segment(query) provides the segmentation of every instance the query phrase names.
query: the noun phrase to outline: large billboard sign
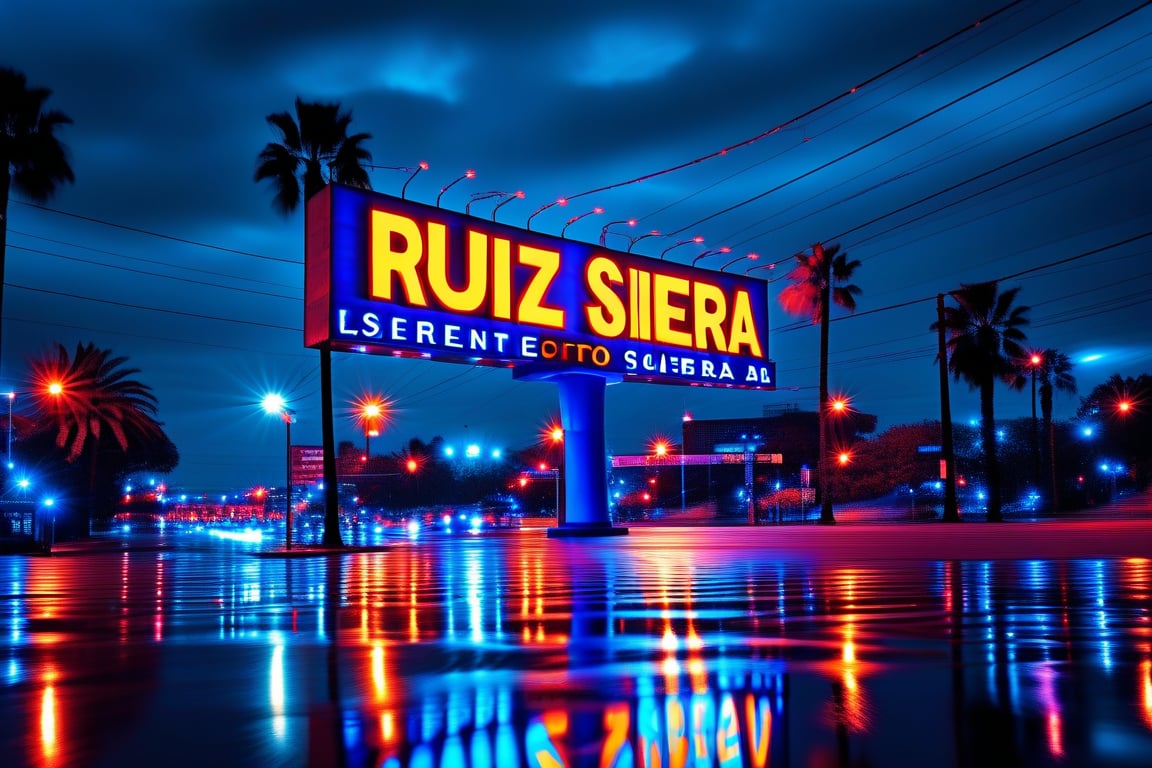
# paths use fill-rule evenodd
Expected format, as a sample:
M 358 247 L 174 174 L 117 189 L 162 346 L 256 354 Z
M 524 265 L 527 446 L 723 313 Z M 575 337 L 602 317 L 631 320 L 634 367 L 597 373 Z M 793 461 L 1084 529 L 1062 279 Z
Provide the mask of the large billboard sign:
M 775 389 L 775 366 L 768 356 L 768 295 L 764 281 L 617 251 L 521 229 L 364 190 L 330 184 L 307 205 L 305 344 L 313 348 L 328 343 L 336 350 L 370 352 L 512 368 L 518 377 L 540 377 L 569 372 L 592 372 L 614 380 L 764 389 Z

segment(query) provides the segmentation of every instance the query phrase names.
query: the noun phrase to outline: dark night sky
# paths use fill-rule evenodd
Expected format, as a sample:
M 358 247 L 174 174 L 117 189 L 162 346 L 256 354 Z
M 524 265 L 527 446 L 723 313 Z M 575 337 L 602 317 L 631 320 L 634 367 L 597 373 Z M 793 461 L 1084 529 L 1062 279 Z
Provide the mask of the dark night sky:
M 838 242 L 861 263 L 858 316 L 834 313 L 830 381 L 885 427 L 939 417 L 933 323 L 935 295 L 965 283 L 1004 277 L 1031 309 L 1030 342 L 1072 355 L 1082 393 L 1109 376 L 1152 371 L 1149 331 L 1152 121 L 1152 8 L 1135 0 L 921 1 L 487 3 L 328 3 L 204 0 L 12 1 L 0 9 L 0 61 L 54 91 L 49 103 L 75 120 L 62 131 L 78 179 L 43 210 L 14 200 L 10 207 L 3 388 L 24 386 L 27 360 L 53 343 L 93 342 L 127 356 L 160 398 L 160 415 L 183 457 L 171 484 L 204 491 L 276 483 L 284 466 L 280 425 L 255 405 L 264 391 L 280 388 L 300 414 L 292 436 L 300 443 L 320 443 L 318 354 L 302 347 L 302 214 L 283 219 L 270 208 L 270 190 L 251 181 L 256 154 L 274 136 L 263 117 L 291 107 L 294 97 L 342 102 L 380 166 L 431 165 L 409 185 L 408 197 L 431 204 L 442 186 L 472 167 L 478 176 L 447 191 L 442 205 L 461 211 L 474 191 L 523 189 L 527 198 L 501 207 L 499 221 L 515 225 L 550 200 L 669 168 L 784 125 L 779 133 L 680 171 L 577 200 L 537 216 L 533 228 L 557 234 L 567 218 L 601 205 L 607 213 L 572 224 L 567 236 L 594 242 L 607 221 L 638 217 L 639 229 L 705 236 L 705 245 L 781 260 L 817 241 Z M 548 384 L 514 382 L 506 370 L 338 354 L 334 369 L 338 405 L 374 391 L 395 399 L 395 421 L 372 448 L 396 450 L 412 435 L 519 449 L 559 412 L 555 390 Z M 685 409 L 699 419 L 759 415 L 763 405 L 816 406 L 818 330 L 773 308 L 770 342 L 781 389 L 770 393 L 626 384 L 608 389 L 609 449 L 638 453 L 655 433 L 675 435 Z M 1018 417 L 1031 412 L 1027 393 L 997 393 L 997 416 Z M 371 177 L 375 189 L 397 195 L 408 173 L 380 168 Z M 955 418 L 975 416 L 976 398 L 961 383 L 952 388 Z M 928 48 L 928 52 L 840 99 L 832 99 Z M 940 46 L 932 46 L 1007 5 L 1009 10 Z M 360 440 L 352 420 L 340 417 L 337 438 Z M 676 241 L 650 238 L 636 248 L 652 255 Z M 1078 398 L 1059 396 L 1056 417 L 1071 417 Z M 688 262 L 696 245 L 669 254 Z M 486 200 L 472 212 L 490 216 Z

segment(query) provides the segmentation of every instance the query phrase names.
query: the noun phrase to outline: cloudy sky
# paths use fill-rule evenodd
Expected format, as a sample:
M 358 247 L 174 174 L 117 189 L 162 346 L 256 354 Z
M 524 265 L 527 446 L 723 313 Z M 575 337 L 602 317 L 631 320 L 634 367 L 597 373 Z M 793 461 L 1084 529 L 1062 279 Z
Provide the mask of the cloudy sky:
M 53 343 L 93 342 L 128 357 L 160 399 L 161 417 L 183 457 L 172 484 L 209 491 L 278 481 L 283 469 L 282 428 L 255 405 L 264 391 L 280 389 L 299 412 L 295 441 L 320 443 L 318 353 L 302 347 L 302 214 L 284 218 L 272 211 L 270 189 L 252 182 L 256 154 L 274 136 L 264 116 L 291 108 L 294 97 L 339 102 L 353 113 L 352 130 L 371 133 L 373 188 L 396 195 L 418 161 L 430 165 L 408 185 L 408 198 L 427 203 L 468 168 L 477 176 L 444 193 L 443 206 L 462 211 L 474 192 L 524 190 L 525 198 L 501 207 L 499 221 L 520 226 L 535 209 L 563 195 L 576 199 L 536 216 L 533 228 L 557 234 L 569 217 L 604 207 L 569 227 L 568 237 L 596 242 L 605 223 L 632 218 L 669 236 L 637 242 L 636 251 L 652 255 L 697 233 L 706 241 L 668 254 L 685 262 L 704 249 L 725 246 L 781 266 L 752 274 L 780 278 L 791 255 L 817 242 L 838 243 L 861 264 L 856 282 L 863 290 L 855 317 L 834 313 L 830 381 L 885 427 L 939 417 L 933 323 L 936 295 L 965 283 L 1002 278 L 1031 309 L 1030 341 L 1072 355 L 1083 393 L 1112 374 L 1152 371 L 1150 249 L 1152 245 L 1151 8 L 1137 0 L 963 0 L 870 0 L 524 3 L 476 2 L 370 3 L 233 0 L 9 0 L 0 11 L 0 61 L 54 91 L 49 105 L 74 118 L 63 132 L 77 179 L 44 208 L 11 203 L 2 388 L 23 386 L 29 359 Z M 549 384 L 513 382 L 507 370 L 337 354 L 333 367 L 338 405 L 370 392 L 395 400 L 395 421 L 372 448 L 395 450 L 411 436 L 516 448 L 532 444 L 541 425 L 558 415 L 556 391 Z M 684 410 L 701 419 L 759 415 L 765 406 L 816 407 L 818 330 L 773 308 L 770 347 L 780 389 L 768 393 L 632 384 L 608 388 L 609 449 L 639 453 L 652 434 L 676 434 Z M 1029 414 L 1028 395 L 998 392 L 998 416 Z M 975 416 L 977 401 L 962 383 L 953 387 L 955 417 Z M 360 440 L 352 419 L 339 417 L 337 439 Z M 616 224 L 608 244 L 627 248 L 627 225 Z M 1057 417 L 1072 416 L 1077 398 L 1058 398 Z M 489 217 L 492 201 L 479 201 L 471 212 Z

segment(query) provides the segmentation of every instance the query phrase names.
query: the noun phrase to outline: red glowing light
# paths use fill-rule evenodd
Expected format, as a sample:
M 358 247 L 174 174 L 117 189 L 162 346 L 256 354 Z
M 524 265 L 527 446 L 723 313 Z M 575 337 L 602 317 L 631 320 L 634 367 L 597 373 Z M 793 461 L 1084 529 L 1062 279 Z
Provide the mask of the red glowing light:
M 517 198 L 522 199 L 525 197 L 525 192 L 522 190 L 518 190 L 515 194 L 516 199 Z
M 696 243 L 703 243 L 704 241 L 704 237 L 700 235 L 696 235 L 692 240 Z
M 1039 365 L 1042 361 L 1042 357 L 1038 353 L 1033 353 L 1030 358 L 1031 365 Z
M 847 452 L 841 452 L 838 457 L 838 460 L 841 465 L 846 465 L 850 460 L 850 454 Z
M 599 206 L 593 208 L 593 213 L 596 214 L 602 214 L 605 210 L 601 207 L 597 207 Z
M 521 477 L 518 482 L 521 488 L 527 487 L 526 486 L 529 480 L 525 477 Z
M 642 495 L 643 501 L 647 502 L 650 501 L 651 497 L 649 493 L 646 492 Z
M 429 164 L 425 161 L 420 161 L 418 165 L 421 170 L 428 170 L 429 166 Z
M 475 178 L 476 174 L 475 170 L 470 169 L 465 171 L 465 178 L 470 179 Z
M 1122 400 L 1117 404 L 1117 408 L 1120 413 L 1125 414 L 1129 413 L 1132 409 L 1132 405 L 1131 401 L 1127 400 Z
M 419 467 L 419 463 L 413 458 L 409 458 L 406 462 L 406 468 L 408 472 L 413 474 L 417 471 Z
M 755 253 L 749 253 L 746 258 L 750 260 L 757 260 L 759 259 L 759 255 Z
M 542 472 L 547 470 L 547 464 L 544 462 L 540 462 L 538 466 L 539 471 L 543 471 Z
M 630 226 L 634 226 L 638 223 L 636 219 L 628 219 L 626 223 Z

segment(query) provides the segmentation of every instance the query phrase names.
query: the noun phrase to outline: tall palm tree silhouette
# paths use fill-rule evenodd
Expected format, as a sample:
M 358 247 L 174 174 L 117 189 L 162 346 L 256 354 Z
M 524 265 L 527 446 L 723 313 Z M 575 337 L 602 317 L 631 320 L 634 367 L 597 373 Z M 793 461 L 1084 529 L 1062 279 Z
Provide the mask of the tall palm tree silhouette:
M 1016 376 L 1017 361 L 1025 358 L 1026 335 L 1022 329 L 1030 323 L 1027 316 L 1030 307 L 1014 304 L 1019 287 L 1000 292 L 997 280 L 973 284 L 962 284 L 961 288 L 950 293 L 955 305 L 945 307 L 942 321 L 948 337 L 949 367 L 956 380 L 963 380 L 980 393 L 982 450 L 988 494 L 987 520 L 995 522 L 1002 520 L 1001 480 L 997 451 L 994 415 L 994 388 L 997 380 L 1022 386 L 1023 380 Z M 939 321 L 931 325 L 931 330 L 937 330 Z
M 810 251 L 794 255 L 796 264 L 786 277 L 793 282 L 781 291 L 779 301 L 784 310 L 790 314 L 810 316 L 813 322 L 820 325 L 819 396 L 818 427 L 819 431 L 818 482 L 821 500 L 820 524 L 835 524 L 828 482 L 829 426 L 828 360 L 830 307 L 833 302 L 852 313 L 856 307 L 856 298 L 862 290 L 850 282 L 861 263 L 857 260 L 849 261 L 846 253 L 841 253 L 838 243 L 826 247 L 816 243 Z
M 284 215 L 289 215 L 331 181 L 368 190 L 370 183 L 366 167 L 373 159 L 363 143 L 372 137 L 366 133 L 347 134 L 352 115 L 335 103 L 307 102 L 297 97 L 295 101 L 295 117 L 287 112 L 271 113 L 265 119 L 279 134 L 279 141 L 269 142 L 259 154 L 253 181 L 271 181 L 274 191 L 273 206 Z M 320 349 L 325 520 L 323 546 L 340 548 L 343 544 L 339 528 L 338 490 L 336 468 L 330 345 L 325 344 Z
M 1075 365 L 1067 355 L 1054 349 L 1046 349 L 1041 352 L 1041 362 L 1038 369 L 1039 384 L 1038 389 L 1041 408 L 1043 429 L 1046 437 L 1047 473 L 1050 486 L 1052 511 L 1060 511 L 1060 499 L 1055 460 L 1055 425 L 1052 418 L 1054 393 L 1060 392 L 1074 395 L 1077 391 L 1077 382 L 1072 373 Z
M 24 74 L 12 69 L 0 67 L 0 367 L 3 359 L 3 291 L 6 263 L 7 212 L 11 191 L 15 191 L 36 202 L 45 202 L 52 197 L 60 184 L 74 182 L 74 175 L 68 161 L 65 147 L 55 136 L 56 129 L 73 121 L 68 116 L 57 110 L 44 111 L 44 105 L 52 93 L 47 88 L 29 88 Z

